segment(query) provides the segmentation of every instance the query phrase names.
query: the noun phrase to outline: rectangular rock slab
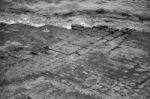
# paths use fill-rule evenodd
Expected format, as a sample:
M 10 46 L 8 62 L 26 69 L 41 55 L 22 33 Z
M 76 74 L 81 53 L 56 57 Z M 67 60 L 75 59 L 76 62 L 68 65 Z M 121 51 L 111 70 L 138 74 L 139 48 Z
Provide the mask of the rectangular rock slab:
M 68 41 L 71 42 L 69 43 L 83 47 L 87 46 L 91 43 L 95 42 L 97 40 L 101 38 L 98 38 L 94 37 L 96 38 L 84 35 L 79 35 L 77 36 L 76 36 Z
M 34 57 L 31 59 L 34 61 L 38 64 L 40 64 L 44 66 L 44 65 L 48 65 L 52 63 L 50 62 L 56 61 L 58 59 L 65 57 L 65 55 L 55 51 L 49 50 L 47 51 L 48 55 L 44 54 L 41 54 Z
M 73 53 L 80 49 L 82 47 L 74 45 L 69 43 L 70 42 L 65 41 L 64 42 L 60 42 L 56 44 L 50 45 L 49 48 L 51 50 L 62 53 L 63 54 L 64 54 L 68 55 Z

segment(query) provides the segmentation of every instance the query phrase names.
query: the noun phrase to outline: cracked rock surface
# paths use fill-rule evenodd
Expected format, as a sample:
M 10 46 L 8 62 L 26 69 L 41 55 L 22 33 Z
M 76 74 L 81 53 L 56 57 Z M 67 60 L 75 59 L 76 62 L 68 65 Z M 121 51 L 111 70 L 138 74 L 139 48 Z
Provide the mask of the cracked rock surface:
M 1 23 L 1 31 L 3 38 L 1 42 L 0 53 L 0 65 L 1 63 L 0 70 L 1 75 L 0 84 L 0 95 L 1 99 L 69 99 L 135 99 L 148 99 L 150 91 L 150 64 L 149 49 L 150 47 L 149 43 L 150 34 L 146 32 L 139 32 L 135 30 L 126 29 L 122 30 L 101 26 L 93 27 L 83 27 L 76 25 L 72 25 L 72 29 L 70 30 L 49 25 L 36 28 L 28 25 L 19 24 L 5 25 Z M 48 32 L 43 31 L 47 30 Z
M 51 0 L 34 0 L 30 2 L 27 0 L 2 0 L 0 3 L 0 99 L 149 99 L 150 97 L 150 29 L 150 18 L 148 5 L 145 5 L 146 0 L 76 0 L 78 1 L 70 0 L 63 1 Z

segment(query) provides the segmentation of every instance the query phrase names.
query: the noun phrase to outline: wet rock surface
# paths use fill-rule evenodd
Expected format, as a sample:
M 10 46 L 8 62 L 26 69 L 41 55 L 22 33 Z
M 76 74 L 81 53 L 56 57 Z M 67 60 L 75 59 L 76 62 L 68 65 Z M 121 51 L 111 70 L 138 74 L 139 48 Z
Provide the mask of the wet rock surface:
M 4 38 L 0 43 L 0 71 L 1 75 L 0 84 L 0 95 L 1 99 L 149 99 L 150 87 L 149 83 L 150 81 L 150 55 L 149 48 L 150 50 L 149 40 L 150 34 L 146 32 L 141 32 L 134 30 L 128 29 L 128 28 L 119 30 L 107 26 L 85 27 L 77 25 L 73 25 L 71 30 L 63 28 L 48 25 L 40 27 L 35 27 L 27 25 L 21 24 L 14 24 L 10 25 L 1 23 L 1 28 L 0 32 Z

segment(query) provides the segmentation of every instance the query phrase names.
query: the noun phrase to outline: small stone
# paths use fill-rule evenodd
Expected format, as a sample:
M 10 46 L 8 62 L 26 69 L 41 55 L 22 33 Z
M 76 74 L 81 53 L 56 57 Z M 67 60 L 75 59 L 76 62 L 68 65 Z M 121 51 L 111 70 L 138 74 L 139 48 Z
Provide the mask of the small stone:
M 147 75 L 143 75 L 142 78 L 145 79 L 149 77 Z
M 47 29 L 44 29 L 43 32 L 51 32 Z
M 126 72 L 130 72 L 127 70 L 123 70 L 123 72 L 128 73 Z
M 116 90 L 120 90 L 121 88 L 118 86 L 116 86 L 112 89 Z
M 141 72 L 148 71 L 146 69 L 138 68 L 134 71 Z
M 133 83 L 130 83 L 130 86 L 135 86 L 137 84 Z
M 130 92 L 126 89 L 121 90 L 125 93 L 126 93 Z
M 140 74 L 136 73 L 132 74 L 135 76 L 140 76 Z
M 89 74 L 85 71 L 83 71 L 84 74 Z
M 137 89 L 134 91 L 138 92 L 141 90 Z
M 127 64 L 124 66 L 128 69 L 130 69 L 134 68 L 134 65 L 133 64 Z
M 123 76 L 123 78 L 127 78 L 127 76 Z
M 137 87 L 140 88 L 140 89 L 144 87 L 145 84 L 143 84 Z
M 147 73 L 148 76 L 150 76 L 150 73 Z

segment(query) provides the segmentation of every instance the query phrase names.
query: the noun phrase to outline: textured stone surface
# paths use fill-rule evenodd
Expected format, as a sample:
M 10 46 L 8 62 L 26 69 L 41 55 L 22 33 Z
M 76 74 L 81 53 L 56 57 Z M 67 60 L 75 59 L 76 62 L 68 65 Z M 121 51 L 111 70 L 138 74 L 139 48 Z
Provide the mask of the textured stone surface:
M 148 2 L 145 0 L 61 0 L 31 0 L 6 0 L 0 0 L 0 75 L 0 99 L 149 99 L 150 97 L 150 29 L 150 16 Z
M 45 26 L 38 28 L 21 24 L 15 24 L 11 25 L 7 25 L 6 27 L 1 27 L 1 32 L 5 38 L 1 43 L 0 56 L 1 71 L 0 88 L 1 92 L 0 95 L 1 99 L 68 99 L 133 99 L 148 99 L 150 91 L 149 88 L 150 57 L 149 56 L 149 40 L 150 34 L 145 32 L 136 32 L 138 31 L 128 29 L 127 31 L 106 27 L 105 29 L 100 27 L 95 31 L 94 27 L 90 28 L 82 27 L 82 31 L 80 28 L 76 29 L 63 29 L 59 32 L 61 28 L 52 26 Z M 87 29 L 89 29 L 90 34 L 95 33 L 95 36 L 84 32 Z M 44 28 L 48 32 L 42 32 Z M 107 31 L 110 30 L 115 31 L 112 33 Z M 84 41 L 85 38 L 89 41 Z M 65 36 L 68 35 L 67 39 Z M 15 30 L 15 33 L 12 31 Z M 28 33 L 25 31 L 26 29 Z

